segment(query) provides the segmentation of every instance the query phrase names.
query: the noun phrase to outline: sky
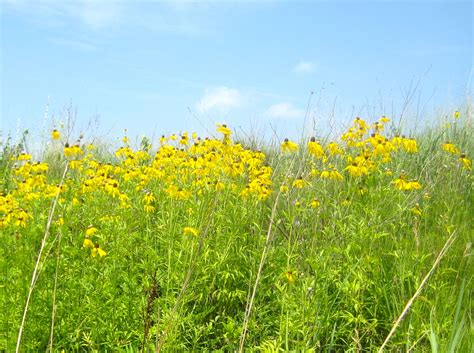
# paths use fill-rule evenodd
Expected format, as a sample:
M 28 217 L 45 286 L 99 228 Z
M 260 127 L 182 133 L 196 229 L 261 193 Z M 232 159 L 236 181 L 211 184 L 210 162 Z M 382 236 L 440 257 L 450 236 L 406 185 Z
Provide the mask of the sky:
M 403 118 L 406 124 L 433 120 L 440 110 L 462 109 L 471 91 L 473 38 L 473 5 L 471 1 L 223 1 L 103 1 L 0 0 L 0 127 L 3 137 L 25 129 L 38 135 L 67 123 L 68 110 L 75 123 L 75 131 L 100 138 L 117 138 L 126 128 L 129 137 L 155 136 L 188 130 L 206 134 L 213 133 L 216 123 L 226 123 L 242 134 L 283 137 L 296 135 L 304 130 L 317 135 L 339 128 L 357 116 L 372 120 L 384 114 L 395 119 Z

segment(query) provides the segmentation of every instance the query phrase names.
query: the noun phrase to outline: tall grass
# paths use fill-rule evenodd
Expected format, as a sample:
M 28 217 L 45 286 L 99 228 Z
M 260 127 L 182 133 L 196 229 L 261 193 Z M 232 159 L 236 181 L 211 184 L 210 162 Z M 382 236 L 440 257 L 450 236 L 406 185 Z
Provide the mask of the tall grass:
M 69 351 L 157 351 L 161 349 L 177 351 L 221 350 L 236 351 L 240 347 L 260 351 L 377 351 L 387 339 L 385 351 L 469 352 L 473 350 L 472 292 L 473 286 L 472 247 L 474 200 L 472 171 L 464 169 L 458 157 L 440 149 L 444 142 L 451 141 L 470 157 L 474 156 L 474 136 L 472 127 L 461 121 L 451 125 L 428 128 L 415 135 L 420 150 L 414 154 L 399 152 L 389 162 L 362 178 L 351 177 L 345 172 L 346 156 L 331 158 L 329 167 L 306 153 L 305 142 L 295 154 L 283 154 L 275 147 L 248 145 L 266 152 L 265 163 L 272 167 L 273 194 L 264 201 L 254 197 L 243 198 L 226 183 L 223 189 L 212 189 L 179 201 L 162 192 L 160 181 L 120 180 L 120 186 L 131 198 L 131 208 L 122 208 L 116 198 L 102 192 L 83 193 L 81 187 L 87 178 L 80 169 L 70 170 L 51 223 L 51 236 L 46 240 L 29 306 L 25 308 L 35 264 L 48 220 L 50 198 L 34 201 L 29 225 L 0 227 L 0 351 L 13 351 L 17 343 L 23 312 L 27 313 L 21 341 L 20 351 Z M 5 145 L 0 158 L 1 190 L 4 196 L 14 191 L 15 163 L 11 160 L 23 149 Z M 58 182 L 67 159 L 57 146 L 43 156 L 49 164 L 48 181 L 52 185 Z M 408 192 L 397 190 L 391 182 L 402 173 L 419 181 L 423 189 Z M 90 225 L 98 229 L 93 238 L 108 254 L 92 257 L 89 249 L 83 247 L 86 231 Z M 343 181 L 310 176 L 312 170 L 334 167 L 344 175 Z M 102 152 L 93 158 L 114 165 L 122 165 L 124 159 Z M 147 190 L 154 193 L 153 211 L 145 213 L 142 199 Z M 453 242 L 434 269 L 436 258 L 450 236 Z M 290 183 L 301 176 L 308 183 L 300 190 Z M 243 188 L 248 181 L 245 177 L 234 180 L 237 188 Z M 194 227 L 199 235 L 183 234 L 183 227 Z M 400 317 L 410 297 L 414 299 L 406 312 Z M 315 198 L 321 204 L 316 207 L 309 206 Z M 288 191 L 279 191 L 281 185 L 289 186 Z M 421 285 L 424 278 L 433 269 L 431 276 Z M 151 162 L 145 159 L 136 169 Z M 392 335 L 388 336 L 400 316 Z

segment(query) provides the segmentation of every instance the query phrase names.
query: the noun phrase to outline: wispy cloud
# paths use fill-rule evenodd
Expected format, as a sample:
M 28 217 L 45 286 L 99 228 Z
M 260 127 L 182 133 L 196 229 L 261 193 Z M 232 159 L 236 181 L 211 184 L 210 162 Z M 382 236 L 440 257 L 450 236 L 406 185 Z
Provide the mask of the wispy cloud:
M 33 1 L 21 0 L 6 0 L 4 3 L 6 10 L 13 11 L 23 15 L 29 20 L 50 25 L 53 24 L 68 24 L 72 21 L 78 22 L 92 29 L 99 29 L 119 23 L 122 17 L 124 3 L 117 1 L 106 1 L 88 0 L 66 1 L 42 0 Z
M 203 97 L 199 100 L 196 106 L 198 111 L 202 113 L 205 113 L 212 110 L 224 111 L 241 106 L 243 102 L 243 98 L 240 92 L 236 89 L 230 88 L 225 86 L 221 86 L 216 88 L 206 90 Z
M 73 23 L 78 24 L 86 29 L 98 31 L 103 30 L 109 31 L 114 28 L 133 27 L 142 28 L 149 31 L 187 36 L 197 36 L 207 32 L 206 7 L 200 6 L 192 2 L 173 0 L 169 0 L 146 2 L 139 2 L 115 0 L 75 0 L 71 1 L 41 0 L 30 1 L 26 0 L 0 0 L 6 11 L 13 12 L 22 16 L 28 21 L 44 26 L 69 26 Z
M 271 106 L 265 111 L 265 116 L 272 118 L 279 119 L 295 119 L 304 117 L 305 111 L 296 107 L 292 104 L 287 102 L 283 102 Z
M 315 64 L 309 61 L 301 61 L 293 68 L 293 72 L 297 73 L 298 74 L 309 74 L 314 72 L 315 70 Z
M 88 41 L 80 40 L 69 39 L 57 37 L 53 37 L 48 39 L 51 43 L 74 50 L 84 52 L 89 52 L 93 51 L 97 49 L 96 45 Z
M 122 17 L 122 10 L 119 1 L 106 1 L 86 0 L 82 0 L 82 7 L 79 13 L 81 19 L 83 23 L 91 27 L 96 28 L 100 28 L 107 27 L 114 24 L 118 24 Z

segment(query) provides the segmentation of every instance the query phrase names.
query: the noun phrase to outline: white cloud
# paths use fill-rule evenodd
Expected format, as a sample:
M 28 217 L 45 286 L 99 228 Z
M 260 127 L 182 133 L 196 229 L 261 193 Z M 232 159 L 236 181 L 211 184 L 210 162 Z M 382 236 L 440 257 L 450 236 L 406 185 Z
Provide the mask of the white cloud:
M 106 1 L 82 0 L 82 6 L 81 10 L 79 14 L 83 23 L 90 27 L 97 28 L 109 27 L 110 25 L 118 23 L 121 19 L 122 16 L 119 2 Z
M 111 30 L 128 26 L 133 27 L 139 27 L 159 33 L 169 33 L 186 36 L 200 36 L 207 33 L 207 22 L 205 22 L 205 8 L 191 1 L 168 0 L 145 2 L 134 2 L 118 0 L 69 0 L 65 1 L 51 0 L 0 0 L 0 7 L 5 3 L 5 10 L 21 15 L 27 20 L 37 25 L 49 27 L 53 26 L 64 27 L 70 26 L 71 22 L 76 22 L 88 29 L 97 30 Z
M 312 62 L 306 61 L 301 61 L 293 68 L 293 72 L 300 74 L 309 74 L 314 72 L 315 68 L 314 64 Z
M 84 52 L 88 52 L 96 50 L 98 48 L 91 42 L 87 41 L 70 39 L 55 37 L 47 39 L 50 41 L 50 42 L 60 46 L 75 50 Z
M 212 89 L 207 89 L 204 95 L 197 104 L 197 110 L 202 113 L 207 112 L 211 110 L 218 110 L 223 111 L 240 106 L 243 102 L 243 98 L 239 91 L 235 89 L 223 86 Z
M 96 29 L 112 26 L 111 25 L 120 23 L 123 14 L 122 3 L 118 1 L 79 0 L 73 1 L 37 0 L 33 2 L 25 0 L 5 0 L 6 10 L 10 10 L 22 14 L 28 19 L 35 22 L 51 25 L 56 24 L 69 25 L 71 21 L 78 21 L 84 25 Z
M 295 119 L 304 117 L 305 111 L 294 106 L 291 103 L 283 102 L 271 106 L 266 110 L 265 115 L 271 118 L 282 119 Z

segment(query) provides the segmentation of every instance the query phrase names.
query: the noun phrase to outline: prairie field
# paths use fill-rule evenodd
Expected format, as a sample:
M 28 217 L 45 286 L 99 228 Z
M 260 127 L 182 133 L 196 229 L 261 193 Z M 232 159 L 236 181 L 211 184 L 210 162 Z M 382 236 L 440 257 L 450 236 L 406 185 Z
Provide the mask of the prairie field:
M 472 352 L 474 347 L 472 250 L 474 202 L 472 164 L 474 153 L 474 135 L 468 111 L 455 112 L 441 121 L 414 132 L 404 131 L 386 116 L 348 121 L 345 131 L 334 139 L 312 136 L 261 144 L 235 135 L 231 127 L 220 123 L 210 137 L 183 132 L 154 139 L 144 138 L 135 146 L 125 134 L 117 149 L 105 149 L 86 134 L 72 137 L 64 127 L 53 127 L 45 150 L 38 156 L 28 150 L 27 137 L 19 142 L 3 141 L 0 156 L 0 351 L 103 352 L 215 351 L 400 352 Z

